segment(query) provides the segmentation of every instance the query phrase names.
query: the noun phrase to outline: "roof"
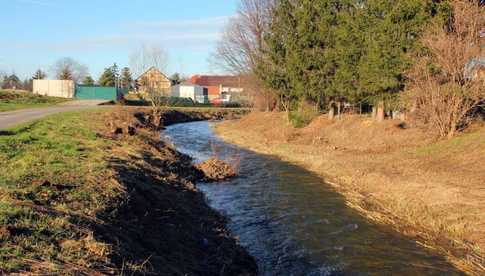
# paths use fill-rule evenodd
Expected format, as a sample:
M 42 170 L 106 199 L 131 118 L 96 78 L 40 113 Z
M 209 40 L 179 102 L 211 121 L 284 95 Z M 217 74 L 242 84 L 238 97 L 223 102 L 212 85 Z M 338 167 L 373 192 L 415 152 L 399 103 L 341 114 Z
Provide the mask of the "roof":
M 136 81 L 140 80 L 139 79 L 150 71 L 152 70 L 156 70 L 159 73 L 164 77 L 169 80 L 171 79 L 169 78 L 157 68 L 154 66 L 153 66 L 149 68 L 144 72 L 137 77 L 139 78 L 136 78 Z
M 189 81 L 190 83 L 195 84 L 202 86 L 220 86 L 220 85 L 228 87 L 239 87 L 240 85 L 240 77 L 236 76 L 232 76 L 226 75 L 227 76 L 203 75 L 196 75 L 191 77 Z

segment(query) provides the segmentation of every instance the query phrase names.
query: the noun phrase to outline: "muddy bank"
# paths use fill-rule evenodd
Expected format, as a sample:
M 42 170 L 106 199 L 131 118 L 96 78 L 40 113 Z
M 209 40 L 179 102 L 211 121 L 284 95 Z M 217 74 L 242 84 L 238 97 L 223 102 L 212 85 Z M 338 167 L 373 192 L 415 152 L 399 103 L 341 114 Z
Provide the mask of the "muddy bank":
M 331 122 L 323 116 L 304 129 L 293 129 L 286 120 L 284 114 L 272 113 L 254 113 L 238 121 L 226 122 L 216 126 L 216 130 L 225 140 L 251 149 L 257 152 L 275 155 L 287 161 L 296 163 L 318 174 L 345 196 L 347 204 L 374 221 L 392 226 L 397 230 L 445 256 L 460 269 L 474 275 L 482 275 L 485 267 L 483 248 L 485 234 L 483 220 L 485 194 L 481 188 L 485 177 L 482 166 L 485 147 L 485 129 L 480 129 L 449 141 L 438 142 L 427 140 L 425 135 L 416 129 L 401 129 L 397 122 L 390 121 L 380 124 L 364 117 L 352 116 Z
M 112 260 L 118 268 L 122 267 L 126 271 L 159 275 L 255 275 L 257 270 L 256 263 L 231 235 L 225 225 L 225 218 L 208 206 L 202 193 L 197 190 L 194 181 L 203 177 L 199 171 L 193 167 L 191 158 L 178 152 L 159 138 L 159 133 L 143 126 L 143 121 L 139 120 L 143 111 L 139 111 L 122 114 L 111 114 L 111 120 L 123 124 L 132 117 L 132 125 L 137 125 L 136 135 L 120 135 L 115 139 L 125 139 L 136 140 L 137 144 L 135 152 L 114 148 L 109 163 L 115 178 L 126 190 L 117 207 L 104 215 L 109 224 L 98 228 L 97 236 L 115 247 Z M 220 119 L 230 115 L 217 112 L 211 113 L 168 111 L 162 114 L 163 126 L 197 120 Z

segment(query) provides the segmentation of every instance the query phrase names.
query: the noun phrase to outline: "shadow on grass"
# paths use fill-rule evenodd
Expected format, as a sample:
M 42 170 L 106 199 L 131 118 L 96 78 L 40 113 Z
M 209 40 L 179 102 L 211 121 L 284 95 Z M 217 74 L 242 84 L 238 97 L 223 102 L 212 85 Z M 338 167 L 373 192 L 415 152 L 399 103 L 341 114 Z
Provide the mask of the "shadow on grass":
M 130 155 L 123 159 L 113 156 L 109 161 L 110 166 L 115 172 L 116 178 L 126 191 L 126 195 L 122 205 L 112 212 L 103 215 L 109 223 L 97 231 L 98 238 L 117 246 L 116 255 L 112 258 L 119 268 L 124 266 L 126 271 L 131 269 L 124 263 L 131 263 L 132 272 L 137 272 L 173 275 L 189 274 L 194 275 L 254 275 L 257 269 L 255 261 L 230 236 L 225 227 L 225 219 L 208 206 L 202 193 L 198 192 L 192 183 L 197 176 L 193 172 L 191 159 L 165 146 L 162 142 L 151 141 L 152 149 L 147 149 L 138 156 Z M 132 268 L 136 267 L 141 271 Z

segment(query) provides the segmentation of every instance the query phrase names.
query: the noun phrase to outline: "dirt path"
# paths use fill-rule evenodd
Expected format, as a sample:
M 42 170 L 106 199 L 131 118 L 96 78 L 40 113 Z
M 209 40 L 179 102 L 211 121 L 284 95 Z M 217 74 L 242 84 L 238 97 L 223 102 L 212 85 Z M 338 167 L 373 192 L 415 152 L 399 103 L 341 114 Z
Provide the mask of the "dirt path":
M 12 127 L 16 125 L 47 116 L 52 114 L 69 111 L 73 111 L 83 109 L 91 108 L 97 106 L 104 101 L 93 101 L 89 100 L 87 101 L 72 101 L 51 107 L 39 108 L 25 109 L 13 111 L 4 112 L 0 112 L 0 129 L 4 129 Z

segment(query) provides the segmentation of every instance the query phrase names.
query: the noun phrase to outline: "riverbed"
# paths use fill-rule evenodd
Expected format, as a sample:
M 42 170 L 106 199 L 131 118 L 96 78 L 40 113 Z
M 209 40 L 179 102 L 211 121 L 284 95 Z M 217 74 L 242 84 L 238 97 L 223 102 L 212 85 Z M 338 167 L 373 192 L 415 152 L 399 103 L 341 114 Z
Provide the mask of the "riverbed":
M 445 258 L 421 246 L 414 241 L 404 237 L 390 228 L 372 223 L 345 204 L 345 199 L 320 177 L 298 166 L 285 162 L 273 157 L 255 153 L 224 142 L 216 136 L 212 130 L 209 121 L 171 125 L 163 133 L 176 147 L 179 151 L 193 157 L 196 163 L 213 156 L 223 159 L 237 166 L 240 176 L 228 181 L 216 184 L 198 183 L 198 188 L 204 192 L 210 205 L 228 218 L 228 226 L 233 234 L 239 238 L 240 242 L 258 262 L 260 275 L 445 275 L 462 275 Z

